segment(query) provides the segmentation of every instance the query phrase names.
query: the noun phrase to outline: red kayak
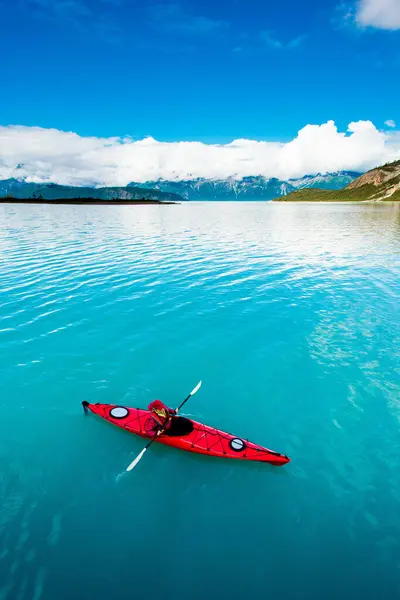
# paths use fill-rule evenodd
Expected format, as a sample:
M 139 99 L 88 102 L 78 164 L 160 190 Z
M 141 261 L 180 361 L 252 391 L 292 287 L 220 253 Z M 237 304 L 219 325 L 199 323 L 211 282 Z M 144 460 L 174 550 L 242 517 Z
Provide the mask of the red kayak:
M 284 455 L 220 430 L 180 416 L 173 416 L 170 428 L 154 440 L 159 443 L 178 448 L 188 451 L 211 456 L 269 463 L 273 465 L 280 466 L 290 462 L 289 458 Z M 108 404 L 92 404 L 84 402 L 84 406 L 107 421 L 128 431 L 145 438 L 152 439 L 146 432 L 150 429 L 145 425 L 152 416 L 148 410 Z

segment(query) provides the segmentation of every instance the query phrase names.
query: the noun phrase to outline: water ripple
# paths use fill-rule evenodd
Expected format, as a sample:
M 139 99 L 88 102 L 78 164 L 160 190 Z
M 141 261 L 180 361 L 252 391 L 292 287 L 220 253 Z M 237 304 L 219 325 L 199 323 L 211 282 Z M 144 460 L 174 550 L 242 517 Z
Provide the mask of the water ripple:
M 170 573 L 178 562 L 181 566 L 180 577 L 164 587 L 167 600 L 187 591 L 186 575 L 198 581 L 195 600 L 208 594 L 202 574 L 210 571 L 209 559 L 219 565 L 214 584 L 233 596 L 242 587 L 241 573 L 271 596 L 316 598 L 310 564 L 328 581 L 336 581 L 338 572 L 361 597 L 379 589 L 380 597 L 396 597 L 400 532 L 398 522 L 400 447 L 398 432 L 400 413 L 400 212 L 390 207 L 346 205 L 214 204 L 153 207 L 0 207 L 0 360 L 2 380 L 0 415 L 0 598 L 47 600 L 68 596 L 61 588 L 67 571 L 70 590 L 90 589 L 93 598 L 109 598 L 115 591 L 109 574 L 131 572 L 134 563 L 138 590 L 147 589 L 153 573 L 147 569 L 157 561 Z M 294 460 L 284 472 L 230 465 L 154 448 L 133 477 L 116 478 L 142 446 L 142 441 L 81 415 L 81 399 L 143 406 L 157 396 L 176 406 L 201 377 L 204 389 L 188 408 L 191 415 L 288 453 Z M 161 528 L 169 541 L 168 553 L 156 543 Z M 197 545 L 186 555 L 181 550 L 196 533 Z M 236 552 L 238 538 L 246 549 L 246 556 Z M 321 538 L 329 550 L 321 553 Z

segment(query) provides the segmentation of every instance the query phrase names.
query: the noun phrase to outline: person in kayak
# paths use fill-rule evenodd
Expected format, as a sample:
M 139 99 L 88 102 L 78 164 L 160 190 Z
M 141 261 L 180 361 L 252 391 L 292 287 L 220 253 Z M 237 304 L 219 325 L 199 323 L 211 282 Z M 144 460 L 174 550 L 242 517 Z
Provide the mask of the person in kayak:
M 161 400 L 155 400 L 148 405 L 148 409 L 151 413 L 151 418 L 147 421 L 146 426 L 146 434 L 153 436 L 159 435 L 162 430 L 168 430 L 171 426 L 172 417 L 176 414 L 176 410 L 172 409 L 165 405 Z

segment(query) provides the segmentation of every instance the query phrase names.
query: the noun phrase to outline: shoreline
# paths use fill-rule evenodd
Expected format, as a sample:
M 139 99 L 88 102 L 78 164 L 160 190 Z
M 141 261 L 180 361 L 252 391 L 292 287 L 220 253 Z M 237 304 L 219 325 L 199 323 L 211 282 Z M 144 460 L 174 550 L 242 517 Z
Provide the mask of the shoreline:
M 114 205 L 118 206 L 149 205 L 180 205 L 182 202 L 170 201 L 165 201 L 153 199 L 119 199 L 113 200 L 109 199 L 83 198 L 48 199 L 0 197 L 0 204 L 39 205 L 84 205 L 109 206 Z M 269 200 L 254 200 L 240 201 L 236 200 L 212 201 L 202 201 L 196 200 L 183 202 L 184 204 L 196 204 L 201 203 L 212 204 L 269 204 L 274 204 L 278 203 L 283 204 L 345 204 L 349 205 L 362 204 L 387 205 L 400 203 L 400 199 L 374 200 L 370 199 L 358 200 L 314 200 L 310 199 L 294 200 L 279 199 Z
M 164 201 L 152 199 L 131 199 L 123 200 L 125 199 L 106 200 L 91 198 L 72 198 L 58 199 L 20 198 L 4 197 L 0 199 L 0 204 L 27 204 L 64 205 L 144 205 L 174 205 L 179 203 L 172 201 Z
M 305 204 L 303 203 L 312 204 L 376 204 L 383 205 L 393 203 L 399 203 L 400 199 L 397 198 L 393 199 L 388 198 L 387 200 L 380 199 L 378 200 L 371 199 L 359 200 L 311 200 L 313 199 L 305 200 L 286 200 L 274 199 L 270 202 L 276 203 L 299 204 Z

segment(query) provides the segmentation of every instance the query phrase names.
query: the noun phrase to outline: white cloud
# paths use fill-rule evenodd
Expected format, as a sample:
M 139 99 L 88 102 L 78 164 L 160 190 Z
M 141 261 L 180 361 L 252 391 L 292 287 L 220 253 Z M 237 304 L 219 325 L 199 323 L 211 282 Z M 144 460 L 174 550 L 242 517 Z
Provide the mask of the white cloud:
M 395 128 L 396 126 L 396 124 L 394 120 L 388 119 L 390 120 L 386 120 L 385 123 L 386 126 L 391 128 Z
M 356 20 L 359 25 L 364 26 L 371 26 L 376 28 L 393 30 L 400 29 L 400 0 L 359 0 L 357 4 Z
M 347 133 L 339 132 L 332 120 L 320 125 L 306 125 L 293 140 L 287 143 L 259 141 L 240 139 L 224 145 L 195 142 L 160 142 L 150 137 L 136 141 L 131 138 L 108 138 L 82 137 L 74 133 L 36 127 L 12 126 L 0 127 L 0 179 L 15 177 L 24 177 L 33 182 L 52 181 L 60 184 L 81 185 L 125 185 L 131 181 L 144 182 L 160 178 L 176 180 L 201 177 L 213 179 L 257 175 L 286 179 L 310 174 L 331 172 L 339 170 L 364 170 L 400 157 L 400 131 L 380 132 L 369 120 L 350 123 Z

